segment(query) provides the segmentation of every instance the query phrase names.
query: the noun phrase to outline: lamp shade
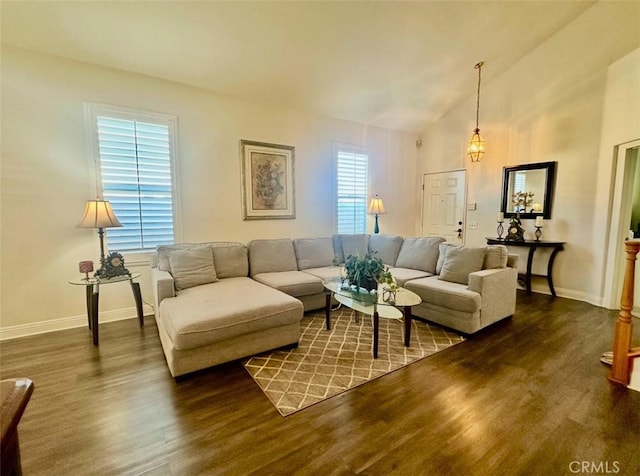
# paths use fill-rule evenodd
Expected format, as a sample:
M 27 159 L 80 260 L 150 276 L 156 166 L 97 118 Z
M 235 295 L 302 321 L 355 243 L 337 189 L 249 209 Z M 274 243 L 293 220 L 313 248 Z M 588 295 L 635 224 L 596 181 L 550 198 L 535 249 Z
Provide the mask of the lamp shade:
M 83 216 L 81 222 L 76 226 L 83 228 L 100 228 L 121 227 L 123 226 L 116 217 L 109 201 L 99 200 L 88 200 L 86 204 Z
M 368 213 L 377 215 L 386 213 L 382 199 L 376 194 L 374 198 L 371 199 L 368 210 Z

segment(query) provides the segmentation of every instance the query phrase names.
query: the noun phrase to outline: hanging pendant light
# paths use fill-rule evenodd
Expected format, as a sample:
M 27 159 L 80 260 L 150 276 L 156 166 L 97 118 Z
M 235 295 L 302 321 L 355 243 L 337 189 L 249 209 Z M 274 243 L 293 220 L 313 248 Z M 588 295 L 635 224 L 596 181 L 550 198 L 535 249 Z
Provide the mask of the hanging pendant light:
M 476 127 L 473 135 L 469 143 L 467 154 L 470 158 L 472 162 L 479 162 L 483 156 L 485 143 L 484 139 L 481 137 L 479 127 L 479 118 L 480 96 L 481 73 L 481 69 L 484 64 L 485 63 L 481 61 L 474 66 L 478 71 L 477 103 L 476 114 Z

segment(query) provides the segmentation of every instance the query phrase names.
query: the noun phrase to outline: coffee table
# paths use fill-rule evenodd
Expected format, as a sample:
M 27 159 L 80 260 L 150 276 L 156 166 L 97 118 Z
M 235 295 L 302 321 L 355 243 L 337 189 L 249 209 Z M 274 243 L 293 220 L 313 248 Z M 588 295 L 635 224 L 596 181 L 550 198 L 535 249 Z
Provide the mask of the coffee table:
M 357 312 L 373 316 L 373 357 L 378 358 L 379 318 L 403 318 L 405 330 L 404 343 L 406 347 L 410 347 L 411 325 L 412 316 L 411 311 L 412 306 L 420 304 L 421 298 L 416 294 L 404 288 L 399 287 L 393 295 L 383 291 L 382 285 L 378 286 L 377 294 L 372 294 L 361 288 L 357 290 L 343 284 L 343 279 L 335 278 L 323 281 L 326 297 L 325 317 L 327 330 L 331 330 L 331 298 L 335 297 L 337 301 Z

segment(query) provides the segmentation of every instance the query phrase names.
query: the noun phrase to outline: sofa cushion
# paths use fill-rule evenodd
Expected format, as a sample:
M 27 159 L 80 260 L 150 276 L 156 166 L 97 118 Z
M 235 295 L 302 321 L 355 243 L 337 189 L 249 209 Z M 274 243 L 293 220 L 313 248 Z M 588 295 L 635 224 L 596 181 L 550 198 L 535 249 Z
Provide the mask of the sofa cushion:
M 247 247 L 239 243 L 235 244 L 233 243 L 221 244 L 215 243 L 212 245 L 214 261 L 214 264 L 218 278 L 243 277 L 247 277 L 249 269 Z
M 334 251 L 331 237 L 325 237 L 323 238 L 299 239 L 294 239 L 293 242 L 297 263 L 297 269 L 302 270 L 322 267 L 331 266 L 334 260 Z
M 295 297 L 323 293 L 324 289 L 321 279 L 308 273 L 300 271 L 288 271 L 284 272 L 262 273 L 254 275 L 252 279 Z
M 432 274 L 436 273 L 436 266 L 438 261 L 439 251 L 439 244 L 446 240 L 441 237 L 406 237 L 403 242 L 396 263 L 397 267 L 421 270 Z
M 157 268 L 162 271 L 170 272 L 171 270 L 168 253 L 174 250 L 179 250 L 190 249 L 209 245 L 209 243 L 177 243 L 179 244 L 165 245 L 161 245 L 156 247 L 157 260 Z
M 442 268 L 439 279 L 446 281 L 463 284 L 468 284 L 468 276 L 470 273 L 480 271 L 484 261 L 485 247 L 450 246 L 448 250 Z
M 216 283 L 199 286 L 180 291 L 177 297 L 164 299 L 160 305 L 158 317 L 177 350 L 190 349 L 225 340 L 237 336 L 298 322 L 303 317 L 303 307 L 301 301 L 246 277 L 222 279 Z
M 347 257 L 351 255 L 364 257 L 368 252 L 368 247 L 369 235 L 365 234 L 339 234 L 341 246 L 343 259 L 341 262 L 345 261 Z
M 508 250 L 506 246 L 502 245 L 487 245 L 485 248 L 485 252 L 483 265 L 482 269 L 490 269 L 503 268 L 507 266 L 508 256 Z
M 440 280 L 436 276 L 412 280 L 406 283 L 405 287 L 419 295 L 423 302 L 458 311 L 472 313 L 479 311 L 481 308 L 481 295 L 474 291 L 469 290 L 467 285 Z
M 276 239 L 254 240 L 248 243 L 250 270 L 251 276 L 255 276 L 256 274 L 289 271 L 297 271 L 297 263 L 292 240 L 287 238 L 282 239 Z
M 304 270 L 303 272 L 319 278 L 324 281 L 324 280 L 328 280 L 337 279 L 341 277 L 341 272 L 343 268 L 338 266 L 326 266 L 328 267 L 309 268 Z
M 443 242 L 438 245 L 439 250 L 439 254 L 438 259 L 436 266 L 436 273 L 438 276 L 441 272 L 442 267 L 446 258 L 447 253 L 450 247 L 457 246 L 451 243 Z
M 218 281 L 214 264 L 212 251 L 210 247 L 196 247 L 198 248 L 172 250 L 168 252 L 168 256 L 176 290 L 181 290 Z
M 371 253 L 376 257 L 382 259 L 383 263 L 389 266 L 395 266 L 398 255 L 404 239 L 400 236 L 380 234 L 374 234 L 369 237 L 368 248 Z
M 420 270 L 405 268 L 394 267 L 389 269 L 389 270 L 399 286 L 403 287 L 407 281 L 419 278 L 427 277 L 433 274 Z

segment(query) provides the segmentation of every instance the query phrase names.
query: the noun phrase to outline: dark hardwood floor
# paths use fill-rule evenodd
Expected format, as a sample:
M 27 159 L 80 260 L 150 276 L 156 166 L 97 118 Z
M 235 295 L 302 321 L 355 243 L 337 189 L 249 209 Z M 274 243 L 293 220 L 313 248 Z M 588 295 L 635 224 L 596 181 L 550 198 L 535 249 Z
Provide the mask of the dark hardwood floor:
M 461 344 L 283 419 L 237 361 L 193 374 L 177 382 L 168 373 L 153 318 L 148 316 L 141 331 L 135 319 L 101 325 L 100 348 L 93 347 L 88 329 L 78 329 L 1 342 L 1 378 L 30 377 L 36 388 L 19 427 L 24 475 L 76 475 L 313 474 L 502 475 L 535 474 L 640 474 L 640 393 L 612 385 L 606 378 L 610 369 L 598 361 L 602 352 L 611 349 L 617 312 L 566 299 L 519 293 L 516 315 Z M 640 341 L 640 322 L 634 321 L 634 345 Z

